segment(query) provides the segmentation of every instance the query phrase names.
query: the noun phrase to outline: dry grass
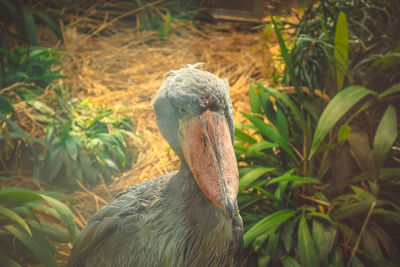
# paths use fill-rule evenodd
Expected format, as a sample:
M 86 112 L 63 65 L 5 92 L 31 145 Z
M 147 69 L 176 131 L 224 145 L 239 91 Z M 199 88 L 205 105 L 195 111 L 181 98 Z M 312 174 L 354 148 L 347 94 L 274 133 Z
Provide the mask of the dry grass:
M 239 111 L 249 111 L 247 91 L 252 78 L 265 82 L 265 74 L 271 63 L 271 53 L 266 53 L 263 49 L 263 41 L 257 32 L 235 30 L 235 24 L 223 23 L 218 25 L 206 26 L 201 31 L 179 20 L 177 25 L 173 27 L 180 30 L 172 34 L 168 40 L 160 40 L 156 32 L 142 32 L 124 28 L 115 30 L 116 34 L 111 37 L 92 36 L 78 32 L 72 27 L 64 29 L 65 43 L 58 48 L 70 55 L 64 58 L 65 69 L 64 74 L 68 76 L 67 85 L 75 91 L 82 89 L 77 95 L 81 98 L 89 98 L 94 102 L 101 103 L 108 106 L 122 105 L 128 108 L 128 113 L 135 121 L 137 134 L 142 135 L 143 139 L 137 142 L 137 159 L 131 169 L 115 179 L 110 186 L 103 184 L 89 191 L 76 191 L 73 195 L 79 202 L 76 210 L 81 212 L 80 224 L 101 206 L 112 199 L 111 195 L 131 185 L 139 183 L 176 169 L 178 165 L 177 158 L 159 132 L 151 105 L 151 98 L 158 89 L 164 79 L 164 73 L 172 69 L 177 69 L 188 63 L 205 62 L 204 69 L 228 80 L 232 89 L 230 93 L 234 108 L 235 123 L 243 121 Z

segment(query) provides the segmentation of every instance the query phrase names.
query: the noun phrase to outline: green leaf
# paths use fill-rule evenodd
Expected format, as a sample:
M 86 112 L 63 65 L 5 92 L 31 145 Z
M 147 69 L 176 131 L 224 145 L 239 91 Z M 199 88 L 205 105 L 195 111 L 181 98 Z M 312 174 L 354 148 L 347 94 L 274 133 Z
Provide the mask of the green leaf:
M 281 262 L 284 267 L 301 267 L 301 266 L 296 260 L 289 256 L 285 256 Z
M 348 31 L 347 20 L 346 15 L 342 12 L 340 12 L 336 23 L 335 40 L 334 46 L 335 68 L 336 70 L 337 88 L 339 92 L 342 89 L 345 75 L 347 69 L 348 51 Z
M 297 158 L 295 154 L 289 144 L 287 140 L 280 135 L 280 133 L 264 122 L 261 118 L 243 113 L 243 115 L 247 117 L 260 131 L 261 133 L 271 139 L 272 141 L 277 143 L 279 147 L 283 149 L 293 160 L 296 160 Z
M 374 138 L 373 147 L 374 169 L 377 177 L 379 172 L 383 165 L 385 159 L 393 144 L 397 137 L 397 120 L 396 111 L 394 107 L 390 105 L 386 110 L 379 124 Z
M 7 188 L 5 189 L 1 189 L 0 192 L 0 203 L 5 206 L 8 207 L 20 206 L 28 202 L 33 202 L 37 201 L 42 200 L 41 196 L 35 192 L 30 191 L 22 188 Z
M 65 141 L 65 146 L 68 153 L 75 163 L 77 160 L 78 149 L 75 138 L 71 137 L 68 137 Z
M 284 60 L 286 67 L 285 71 L 287 70 L 288 73 L 291 81 L 296 89 L 296 90 L 300 95 L 300 92 L 298 86 L 298 81 L 294 71 L 293 62 L 292 58 L 282 37 L 281 33 L 273 17 L 271 17 L 275 32 L 281 51 L 282 56 Z
M 259 142 L 258 142 L 250 146 L 248 150 L 249 153 L 258 151 L 263 150 L 270 149 L 277 146 L 275 145 L 277 144 L 264 140 Z
M 165 7 L 166 13 L 166 15 L 163 27 L 163 37 L 168 37 L 170 34 L 171 33 L 172 17 L 169 10 L 166 8 Z
M 351 179 L 349 182 L 356 182 L 366 180 L 373 180 L 376 178 L 384 180 L 400 180 L 400 168 L 381 168 L 380 172 L 378 177 L 376 177 L 375 173 L 372 171 L 365 172 Z
M 267 173 L 269 173 L 276 170 L 275 168 L 261 167 L 257 167 L 253 169 L 245 174 L 244 176 L 240 178 L 239 185 L 239 191 L 240 191 L 247 187 L 253 182 L 263 175 Z
M 12 113 L 14 110 L 14 108 L 12 104 L 9 100 L 9 99 L 5 97 L 0 93 L 0 112 L 1 112 L 7 115 L 8 114 Z
M 335 243 L 336 237 L 336 231 L 337 233 L 336 227 L 330 226 L 331 225 L 326 226 L 322 223 L 317 220 L 313 220 L 312 229 L 312 234 L 316 247 L 319 252 L 319 258 L 323 263 L 327 263 L 328 261 L 328 257 Z
M 239 141 L 248 142 L 249 144 L 253 144 L 257 143 L 257 140 L 252 137 L 236 127 L 235 128 L 235 140 Z
M 38 99 L 32 99 L 24 101 L 33 107 L 40 112 L 44 114 L 47 114 L 53 116 L 55 115 L 55 113 L 54 109 L 50 108 L 49 106 L 42 102 L 37 100 Z
M 283 244 L 285 248 L 286 253 L 290 253 L 291 249 L 292 249 L 293 239 L 293 234 L 294 228 L 296 225 L 297 220 L 292 220 L 288 221 L 283 225 L 281 233 L 281 237 Z
M 261 107 L 260 100 L 252 84 L 250 84 L 249 91 L 249 97 L 251 110 L 253 113 L 257 113 L 260 114 L 261 112 Z
M 304 215 L 302 215 L 300 221 L 298 231 L 298 255 L 302 266 L 319 266 L 318 253 L 314 242 L 311 236 L 307 223 L 306 219 Z
M 314 183 L 312 184 L 318 183 L 316 184 L 320 183 L 320 180 L 316 178 L 310 177 L 305 177 L 293 176 L 283 175 L 272 179 L 268 181 L 267 185 L 284 182 L 295 182 L 297 187 L 298 186 L 304 184 L 305 184 Z
M 32 233 L 29 227 L 25 221 L 17 214 L 11 210 L 4 207 L 0 205 L 0 214 L 1 214 L 16 222 L 25 230 L 30 234 L 28 235 L 32 235 Z
M 0 253 L 0 262 L 4 265 L 2 266 L 13 267 L 22 267 L 21 265 L 12 259 L 10 258 L 6 255 L 2 253 Z
M 46 222 L 41 222 L 33 221 L 33 220 L 29 222 L 29 225 L 34 229 L 50 239 L 61 243 L 67 243 L 71 242 L 71 240 L 68 231 L 63 227 L 58 224 L 54 223 Z
M 315 131 L 312 145 L 309 157 L 310 160 L 314 154 L 322 141 L 333 127 L 342 117 L 345 114 L 357 103 L 366 96 L 371 94 L 375 94 L 374 92 L 368 89 L 361 86 L 352 86 L 345 89 L 340 92 L 330 101 L 328 105 L 324 110 L 319 120 Z
M 72 213 L 68 207 L 63 203 L 51 197 L 41 194 L 41 195 L 57 212 L 62 220 L 66 225 L 70 236 L 71 241 L 75 241 L 75 226 Z
M 329 215 L 325 214 L 326 213 L 314 212 L 310 212 L 305 215 L 308 217 L 313 217 L 322 219 L 330 223 L 332 223 L 332 220 Z
M 25 6 L 22 7 L 23 15 L 23 19 L 26 32 L 26 36 L 27 40 L 30 44 L 35 44 L 37 43 L 36 36 L 36 25 L 34 20 L 32 11 L 29 7 Z
M 373 214 L 380 215 L 377 217 L 381 218 L 385 218 L 387 220 L 391 221 L 400 225 L 400 212 L 398 212 L 386 210 L 382 208 L 378 208 L 373 210 Z
M 378 95 L 378 100 L 380 100 L 393 94 L 398 93 L 400 92 L 400 83 L 398 83 L 396 84 L 385 90 L 385 91 Z
M 298 212 L 297 210 L 285 209 L 286 210 L 281 210 L 273 213 L 267 216 L 263 219 L 251 227 L 244 235 L 244 245 L 247 246 L 253 242 L 258 236 L 263 235 L 267 238 L 269 234 L 273 233 L 279 226 L 293 216 Z
M 12 234 L 34 254 L 38 260 L 45 264 L 46 267 L 58 266 L 58 265 L 53 256 L 51 252 L 47 247 L 41 245 L 35 238 L 30 236 L 23 231 L 17 227 L 13 225 L 8 225 L 3 227 Z

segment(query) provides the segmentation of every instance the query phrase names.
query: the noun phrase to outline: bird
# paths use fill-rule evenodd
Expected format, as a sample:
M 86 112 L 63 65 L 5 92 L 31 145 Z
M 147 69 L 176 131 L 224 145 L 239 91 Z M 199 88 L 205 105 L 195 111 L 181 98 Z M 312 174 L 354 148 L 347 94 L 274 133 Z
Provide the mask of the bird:
M 73 267 L 108 266 L 118 267 L 127 266 L 153 267 L 158 266 L 218 267 L 225 266 L 239 266 L 243 248 L 243 223 L 239 211 L 237 200 L 239 181 L 238 167 L 233 147 L 234 135 L 233 112 L 228 81 L 200 68 L 204 63 L 187 64 L 180 69 L 167 72 L 166 78 L 152 100 L 157 124 L 162 135 L 179 158 L 181 167 L 177 170 L 129 187 L 116 195 L 114 200 L 97 211 L 80 233 L 75 241 L 67 266 Z

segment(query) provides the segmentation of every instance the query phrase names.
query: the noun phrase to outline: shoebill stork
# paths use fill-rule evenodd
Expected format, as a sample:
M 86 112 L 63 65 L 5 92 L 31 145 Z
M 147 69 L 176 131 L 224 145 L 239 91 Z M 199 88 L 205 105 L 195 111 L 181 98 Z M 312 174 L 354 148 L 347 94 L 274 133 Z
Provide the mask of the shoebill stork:
M 180 169 L 140 184 L 128 188 L 116 196 L 115 200 L 99 210 L 82 230 L 74 245 L 69 261 L 68 266 L 133 266 L 144 267 L 167 266 L 176 267 L 185 266 L 214 267 L 229 266 L 237 261 L 243 245 L 243 227 L 237 204 L 238 180 L 238 169 L 232 144 L 234 136 L 232 105 L 229 96 L 229 87 L 227 82 L 208 72 L 200 70 L 201 62 L 175 71 L 170 71 L 153 100 L 157 123 L 163 136 L 180 159 Z

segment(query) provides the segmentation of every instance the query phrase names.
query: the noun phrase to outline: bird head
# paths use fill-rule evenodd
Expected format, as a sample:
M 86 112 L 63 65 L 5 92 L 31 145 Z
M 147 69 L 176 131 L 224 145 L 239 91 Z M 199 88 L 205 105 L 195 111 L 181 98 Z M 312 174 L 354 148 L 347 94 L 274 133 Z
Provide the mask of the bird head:
M 219 208 L 231 219 L 234 215 L 239 182 L 237 164 L 232 144 L 234 136 L 234 131 L 232 105 L 229 96 L 229 87 L 228 82 L 208 72 L 198 69 L 203 63 L 192 64 L 178 70 L 166 73 L 168 77 L 163 83 L 153 100 L 153 105 L 156 115 L 156 120 L 162 134 L 176 154 L 180 157 L 182 164 L 186 164 L 199 187 L 212 204 Z

